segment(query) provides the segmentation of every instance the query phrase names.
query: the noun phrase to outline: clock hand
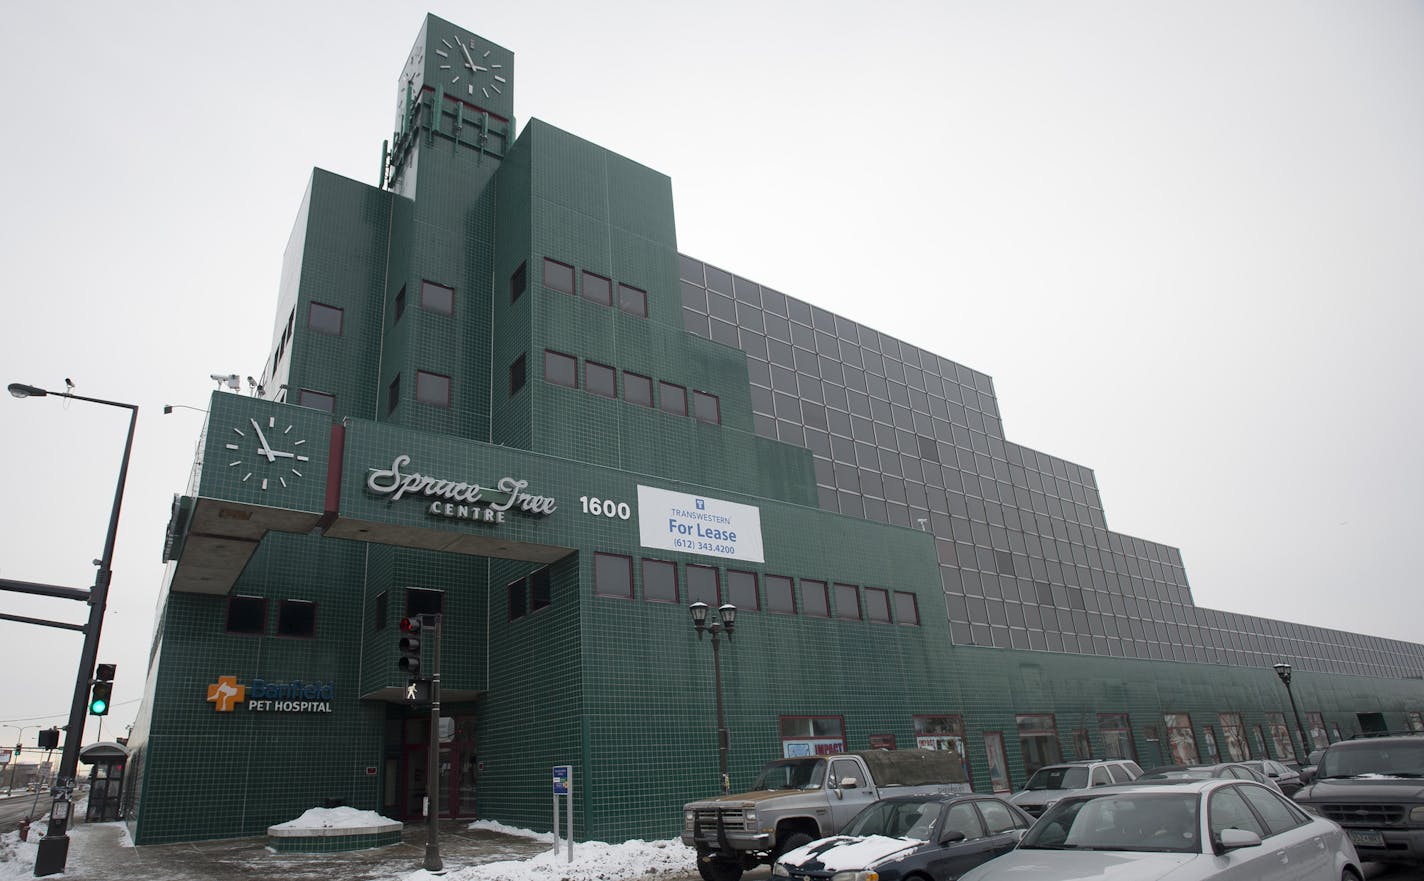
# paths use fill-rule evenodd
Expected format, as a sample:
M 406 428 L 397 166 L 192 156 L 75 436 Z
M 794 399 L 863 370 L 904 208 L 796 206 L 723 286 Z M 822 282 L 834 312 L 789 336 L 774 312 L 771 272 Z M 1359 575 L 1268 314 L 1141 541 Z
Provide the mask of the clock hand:
M 255 419 L 250 419 L 259 439 L 260 445 L 257 451 L 260 454 L 266 456 L 269 462 L 274 462 L 276 457 L 260 427 Z
M 269 449 L 267 452 L 271 458 L 279 457 L 294 458 L 294 453 Z
M 469 67 L 475 70 L 479 70 L 483 69 L 476 66 L 462 39 L 457 42 L 462 52 Z

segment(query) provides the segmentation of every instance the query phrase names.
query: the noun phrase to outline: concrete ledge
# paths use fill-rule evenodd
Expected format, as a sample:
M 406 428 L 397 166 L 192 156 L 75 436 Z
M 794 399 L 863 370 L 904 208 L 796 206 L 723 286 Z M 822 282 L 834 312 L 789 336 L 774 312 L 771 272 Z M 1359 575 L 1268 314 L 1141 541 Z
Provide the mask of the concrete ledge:
M 321 853 L 385 847 L 401 842 L 403 824 L 397 822 L 364 827 L 296 829 L 280 829 L 268 827 L 269 848 L 280 853 Z

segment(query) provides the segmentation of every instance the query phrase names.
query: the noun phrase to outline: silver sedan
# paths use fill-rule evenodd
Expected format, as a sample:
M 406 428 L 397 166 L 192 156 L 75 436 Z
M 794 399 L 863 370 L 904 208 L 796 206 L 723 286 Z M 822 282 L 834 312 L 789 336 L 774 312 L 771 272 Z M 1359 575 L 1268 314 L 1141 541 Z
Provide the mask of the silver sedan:
M 1243 780 L 1215 778 L 1128 784 L 1103 788 L 1062 800 L 1044 814 L 1016 849 L 963 875 L 959 881 L 1130 881 L 1220 879 L 1224 881 L 1358 881 L 1363 878 L 1359 859 L 1351 842 L 1336 823 L 1306 813 L 1280 794 L 1263 785 Z

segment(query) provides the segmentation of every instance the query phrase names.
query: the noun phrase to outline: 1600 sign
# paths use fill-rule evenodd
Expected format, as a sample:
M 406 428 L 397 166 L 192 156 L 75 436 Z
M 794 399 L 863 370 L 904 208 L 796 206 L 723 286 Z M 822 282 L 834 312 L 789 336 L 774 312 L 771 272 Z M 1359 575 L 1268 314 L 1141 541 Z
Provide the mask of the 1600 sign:
M 631 509 L 629 504 L 625 502 L 617 502 L 596 497 L 580 496 L 583 513 L 595 516 L 600 516 L 612 519 L 628 520 L 631 516 Z

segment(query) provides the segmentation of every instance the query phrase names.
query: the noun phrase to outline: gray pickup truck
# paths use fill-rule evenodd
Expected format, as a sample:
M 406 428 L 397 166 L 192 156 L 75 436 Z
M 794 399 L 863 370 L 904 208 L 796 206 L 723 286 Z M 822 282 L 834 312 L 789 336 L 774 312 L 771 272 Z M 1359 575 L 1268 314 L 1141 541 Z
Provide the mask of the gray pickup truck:
M 952 750 L 880 750 L 778 759 L 765 764 L 751 791 L 686 803 L 681 840 L 697 850 L 697 866 L 703 881 L 738 881 L 743 872 L 813 840 L 835 834 L 868 804 L 892 795 L 963 791 L 969 790 L 960 756 Z

